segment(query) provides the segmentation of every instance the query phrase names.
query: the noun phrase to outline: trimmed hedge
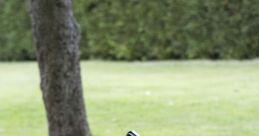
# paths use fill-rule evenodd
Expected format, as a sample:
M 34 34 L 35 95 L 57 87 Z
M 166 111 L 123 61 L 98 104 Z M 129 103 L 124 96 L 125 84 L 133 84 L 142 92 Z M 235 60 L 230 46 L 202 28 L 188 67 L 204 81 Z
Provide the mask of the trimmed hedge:
M 78 0 L 73 3 L 75 14 L 82 28 L 81 53 L 82 59 L 98 59 L 121 60 L 150 60 L 173 59 L 195 59 L 199 58 L 218 59 L 246 59 L 259 57 L 259 0 L 222 0 L 218 1 L 200 0 L 104 0 Z M 30 20 L 29 15 L 28 5 L 25 0 L 7 0 L 9 1 L 0 0 L 0 30 L 1 34 L 0 39 L 0 60 L 35 60 L 35 50 L 32 44 Z
M 35 58 L 35 53 L 34 49 L 32 45 L 31 30 L 30 19 L 28 15 L 29 10 L 28 9 L 28 4 L 25 2 L 28 0 L 21 0 L 17 1 L 13 0 L 3 1 L 5 0 L 0 0 L 0 30 L 1 34 L 0 39 L 0 60 L 34 60 Z

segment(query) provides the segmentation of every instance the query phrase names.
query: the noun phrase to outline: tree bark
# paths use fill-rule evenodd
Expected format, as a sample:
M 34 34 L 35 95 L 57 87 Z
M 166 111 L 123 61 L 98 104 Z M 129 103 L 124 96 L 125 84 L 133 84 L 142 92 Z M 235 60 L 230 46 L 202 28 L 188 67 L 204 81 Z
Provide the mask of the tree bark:
M 71 0 L 31 0 L 31 14 L 34 38 L 36 43 L 37 57 L 40 70 L 41 84 L 41 88 L 49 126 L 49 136 L 90 136 L 90 130 L 87 122 L 82 87 L 80 69 L 79 47 L 80 35 L 79 28 L 74 18 L 71 5 Z

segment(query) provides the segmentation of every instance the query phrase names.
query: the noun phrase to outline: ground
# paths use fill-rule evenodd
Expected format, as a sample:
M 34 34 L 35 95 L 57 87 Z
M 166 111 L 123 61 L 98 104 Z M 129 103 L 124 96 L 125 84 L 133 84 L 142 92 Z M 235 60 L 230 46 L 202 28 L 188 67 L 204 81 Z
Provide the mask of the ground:
M 155 62 L 110 62 L 92 61 L 82 62 L 82 72 L 87 109 L 89 120 L 94 136 L 124 136 L 128 130 L 135 130 L 143 136 L 259 136 L 259 60 L 252 61 L 219 61 L 215 62 L 209 61 L 187 61 L 179 62 L 175 61 Z M 0 67 L 0 136 L 47 136 L 47 130 L 44 110 L 39 85 L 38 68 L 36 62 L 1 62 Z

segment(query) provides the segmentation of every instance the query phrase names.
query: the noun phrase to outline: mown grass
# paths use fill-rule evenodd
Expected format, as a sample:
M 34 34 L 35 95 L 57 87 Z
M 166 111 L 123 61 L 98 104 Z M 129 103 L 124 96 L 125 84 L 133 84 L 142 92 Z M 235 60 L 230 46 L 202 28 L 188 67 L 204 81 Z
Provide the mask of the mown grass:
M 88 116 L 94 136 L 124 136 L 127 131 L 133 129 L 137 131 L 143 136 L 259 136 L 259 60 L 253 61 L 223 61 L 213 62 L 209 61 L 157 62 L 104 62 L 98 61 L 82 62 L 82 72 Z M 44 108 L 43 107 L 39 85 L 38 68 L 35 62 L 22 62 L 17 63 L 0 63 L 0 136 L 47 136 L 47 131 Z

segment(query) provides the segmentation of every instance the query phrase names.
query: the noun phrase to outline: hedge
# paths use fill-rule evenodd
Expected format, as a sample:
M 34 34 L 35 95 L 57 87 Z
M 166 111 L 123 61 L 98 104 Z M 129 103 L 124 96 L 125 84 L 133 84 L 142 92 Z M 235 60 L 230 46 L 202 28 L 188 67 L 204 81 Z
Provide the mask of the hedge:
M 74 13 L 82 29 L 81 54 L 81 59 L 97 59 L 120 60 L 153 60 L 176 59 L 247 59 L 259 57 L 259 0 L 191 0 L 78 0 L 73 2 Z M 27 0 L 7 0 L 9 1 L 0 0 L 0 60 L 35 60 L 35 51 L 32 40 L 31 28 L 29 14 L 29 5 Z

